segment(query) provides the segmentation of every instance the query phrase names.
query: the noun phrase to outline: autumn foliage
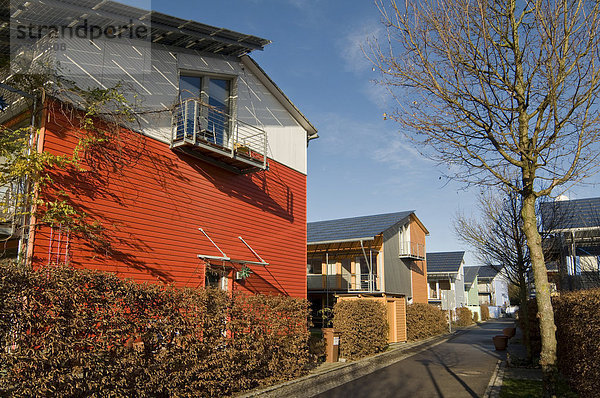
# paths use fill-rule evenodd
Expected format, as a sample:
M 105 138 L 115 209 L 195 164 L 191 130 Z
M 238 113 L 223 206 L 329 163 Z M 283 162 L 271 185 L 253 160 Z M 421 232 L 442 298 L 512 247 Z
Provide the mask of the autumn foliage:
M 307 305 L 305 301 L 282 296 L 234 295 L 215 289 L 182 289 L 161 285 L 144 285 L 120 279 L 110 274 L 64 267 L 45 268 L 36 271 L 4 262 L 0 267 L 0 396 L 19 397 L 44 396 L 148 396 L 159 397 L 224 396 L 264 384 L 292 378 L 304 373 L 310 360 L 308 350 Z
M 446 315 L 436 306 L 428 304 L 418 303 L 414 303 L 407 306 L 407 332 L 409 340 L 419 340 L 445 333 L 448 329 L 448 324 Z
M 481 319 L 482 321 L 486 321 L 489 320 L 490 316 L 489 313 L 489 306 L 486 304 L 482 304 L 481 306 L 480 304 Z
M 568 379 L 571 386 L 582 398 L 598 396 L 598 382 L 600 378 L 600 325 L 600 312 L 598 308 L 600 301 L 600 289 L 595 289 L 562 294 L 553 300 L 556 315 L 555 319 L 557 328 L 558 352 L 558 364 L 560 372 Z
M 472 312 L 467 308 L 465 307 L 461 307 L 456 309 L 456 314 L 457 318 L 456 323 L 457 326 L 469 326 L 469 325 L 473 324 L 473 317 Z
M 354 300 L 346 300 L 338 301 L 333 308 L 334 312 L 333 325 L 336 331 L 341 332 L 340 347 L 340 356 L 347 359 L 353 360 L 380 352 L 384 351 L 388 345 L 388 325 L 387 321 L 386 310 L 383 304 L 375 300 L 359 299 Z

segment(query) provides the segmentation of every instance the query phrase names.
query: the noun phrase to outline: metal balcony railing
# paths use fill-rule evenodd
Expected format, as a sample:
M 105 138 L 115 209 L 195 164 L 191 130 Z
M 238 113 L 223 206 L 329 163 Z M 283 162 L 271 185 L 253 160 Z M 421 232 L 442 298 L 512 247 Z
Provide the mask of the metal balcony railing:
M 379 280 L 378 275 L 360 275 L 348 274 L 342 275 L 338 274 L 334 275 L 308 274 L 307 277 L 307 284 L 308 290 L 317 290 L 354 291 L 359 291 L 370 292 L 379 290 Z
M 425 260 L 425 245 L 416 242 L 408 241 L 400 241 L 400 249 L 399 258 L 408 258 L 421 260 Z
M 240 173 L 245 173 L 267 169 L 267 135 L 265 131 L 257 127 L 238 120 L 217 107 L 202 102 L 196 99 L 188 99 L 177 105 L 174 115 L 171 147 L 202 159 L 211 161 L 216 164 Z

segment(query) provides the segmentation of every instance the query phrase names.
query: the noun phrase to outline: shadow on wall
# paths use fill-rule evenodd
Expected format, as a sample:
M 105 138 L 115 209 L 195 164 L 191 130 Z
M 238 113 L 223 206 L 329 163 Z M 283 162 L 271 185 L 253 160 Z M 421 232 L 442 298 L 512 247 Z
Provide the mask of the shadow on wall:
M 294 198 L 293 193 L 289 187 L 275 170 L 263 171 L 245 175 L 238 175 L 222 169 L 184 154 L 177 154 L 178 157 L 214 185 L 217 189 L 231 197 L 241 200 L 253 206 L 290 222 L 294 222 Z
M 140 179 L 128 171 L 143 162 L 145 166 L 152 165 L 153 169 L 147 172 L 164 191 L 168 192 L 166 180 L 171 179 L 187 180 L 178 170 L 173 160 L 163 156 L 148 156 L 146 138 L 138 134 L 125 131 L 119 135 L 119 141 L 90 147 L 83 156 L 84 164 L 83 170 L 72 167 L 52 173 L 52 181 L 45 186 L 43 192 L 44 199 L 50 201 L 65 201 L 80 214 L 85 212 L 87 222 L 99 221 L 102 227 L 94 231 L 95 235 L 90 238 L 90 234 L 73 232 L 78 239 L 73 242 L 70 252 L 77 253 L 72 260 L 76 266 L 90 253 L 94 262 L 107 264 L 118 269 L 121 265 L 125 268 L 141 271 L 164 283 L 170 283 L 175 281 L 170 273 L 139 258 L 138 253 L 152 253 L 150 246 L 125 229 L 123 221 L 117 213 L 110 216 L 105 213 L 98 213 L 96 202 L 102 200 L 114 203 L 114 207 L 124 208 L 138 200 Z M 53 247 L 62 244 L 53 240 L 52 227 L 48 225 L 40 225 L 41 245 L 49 245 L 37 252 L 33 262 L 41 264 L 51 261 Z M 60 120 L 56 120 L 48 129 L 58 137 L 66 141 L 68 137 L 84 138 L 83 134 L 74 129 L 70 124 L 59 125 Z M 119 185 L 128 187 L 115 189 L 115 176 L 118 176 Z M 49 258 L 41 258 L 46 254 Z
M 263 294 L 267 293 L 284 295 L 289 296 L 289 294 L 281 284 L 277 280 L 273 275 L 267 265 L 266 272 L 272 277 L 270 278 L 275 284 L 270 281 L 266 279 L 258 273 L 254 273 L 249 277 L 242 281 L 235 281 L 238 283 L 250 292 L 254 294 L 262 293 Z

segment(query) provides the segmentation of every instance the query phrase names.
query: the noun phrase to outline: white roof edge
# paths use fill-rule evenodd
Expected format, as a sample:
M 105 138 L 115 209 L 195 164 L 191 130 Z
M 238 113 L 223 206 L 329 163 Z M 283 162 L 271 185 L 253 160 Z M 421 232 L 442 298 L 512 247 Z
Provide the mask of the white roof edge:
M 376 238 L 374 237 L 364 237 L 362 238 L 357 238 L 343 239 L 335 240 L 323 241 L 311 242 L 307 242 L 307 246 L 310 245 L 328 244 L 339 243 L 346 243 L 364 241 L 368 241 L 373 240 Z
M 317 130 L 274 82 L 258 64 L 254 59 L 247 55 L 243 55 L 240 59 L 244 66 L 245 66 L 253 72 L 261 82 L 290 113 L 294 118 L 307 132 L 307 139 L 313 139 L 318 138 Z

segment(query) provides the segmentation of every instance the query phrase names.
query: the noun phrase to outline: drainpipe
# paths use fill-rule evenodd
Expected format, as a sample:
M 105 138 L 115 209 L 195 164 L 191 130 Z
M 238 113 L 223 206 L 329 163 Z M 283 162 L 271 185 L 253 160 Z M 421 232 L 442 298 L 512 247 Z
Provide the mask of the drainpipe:
M 363 240 L 360 240 L 361 247 L 365 261 L 366 261 L 369 268 L 369 291 L 373 291 L 372 287 L 371 289 L 372 273 L 372 265 L 367 256 L 366 253 L 363 242 Z

